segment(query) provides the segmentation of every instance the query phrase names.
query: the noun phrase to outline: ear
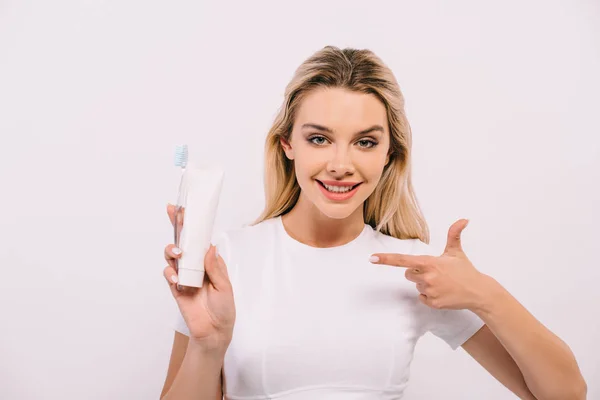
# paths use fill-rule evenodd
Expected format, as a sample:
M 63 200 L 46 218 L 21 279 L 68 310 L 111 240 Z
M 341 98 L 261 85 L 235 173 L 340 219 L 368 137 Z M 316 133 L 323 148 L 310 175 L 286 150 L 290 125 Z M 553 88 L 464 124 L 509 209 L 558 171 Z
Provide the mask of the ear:
M 290 144 L 285 138 L 281 137 L 280 138 L 280 143 L 288 159 L 293 160 L 294 158 L 294 153 L 292 148 Z
M 391 158 L 394 152 L 391 145 L 390 146 L 387 152 L 385 164 L 383 164 L 387 167 L 391 160 Z
M 384 166 L 386 166 L 387 167 L 391 160 L 391 152 L 388 152 Z

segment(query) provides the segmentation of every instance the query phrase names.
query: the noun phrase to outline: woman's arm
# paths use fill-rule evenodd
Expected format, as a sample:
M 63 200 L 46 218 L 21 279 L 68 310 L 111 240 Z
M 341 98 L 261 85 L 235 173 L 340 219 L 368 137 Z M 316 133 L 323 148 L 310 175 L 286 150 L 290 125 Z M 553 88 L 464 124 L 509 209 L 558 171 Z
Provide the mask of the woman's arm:
M 537 400 L 535 396 L 530 391 L 518 366 L 487 325 L 483 325 L 483 327 L 465 342 L 462 347 L 466 352 L 503 385 L 510 390 L 522 400 Z
M 587 387 L 574 356 L 568 345 L 544 326 L 503 287 L 493 278 L 486 276 L 487 283 L 482 289 L 484 294 L 480 303 L 475 305 L 471 310 L 483 320 L 518 366 L 529 389 L 538 400 L 581 400 L 586 398 Z M 493 349 L 491 343 L 476 346 L 480 349 L 477 361 L 483 364 L 493 362 L 486 356 L 485 349 Z M 469 349 L 477 345 L 468 341 L 463 346 L 470 354 Z
M 221 371 L 223 364 L 224 352 L 214 349 L 207 349 L 189 340 L 181 366 L 166 394 L 160 400 L 215 400 L 215 393 L 217 398 L 221 398 Z
M 474 335 L 474 339 L 469 346 L 471 353 L 478 353 L 480 364 L 485 365 L 498 372 L 495 376 L 503 375 L 504 383 L 510 381 L 510 385 L 520 391 L 518 379 L 507 362 L 501 365 L 503 356 L 498 356 L 497 339 L 513 359 L 521 372 L 528 388 L 538 400 L 555 400 L 585 399 L 587 387 L 571 350 L 564 342 L 541 324 L 504 288 L 494 279 L 478 271 L 468 258 L 462 248 L 461 234 L 468 224 L 468 220 L 462 219 L 457 221 L 449 228 L 446 248 L 441 256 L 388 253 L 377 253 L 372 255 L 370 262 L 406 268 L 405 276 L 410 281 L 415 282 L 420 293 L 419 300 L 430 307 L 437 309 L 471 310 L 481 318 L 493 333 L 494 339 L 490 334 Z

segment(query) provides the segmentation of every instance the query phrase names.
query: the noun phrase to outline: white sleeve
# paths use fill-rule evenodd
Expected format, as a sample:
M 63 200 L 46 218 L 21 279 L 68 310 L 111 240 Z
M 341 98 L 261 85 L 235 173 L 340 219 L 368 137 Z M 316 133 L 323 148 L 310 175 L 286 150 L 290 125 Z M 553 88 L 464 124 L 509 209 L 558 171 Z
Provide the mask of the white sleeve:
M 464 343 L 478 331 L 485 323 L 475 314 L 468 310 L 448 310 L 430 309 L 431 314 L 428 322 L 428 331 L 445 341 L 454 351 Z
M 455 350 L 465 342 L 479 330 L 485 323 L 475 314 L 469 310 L 457 310 L 435 309 L 427 307 L 429 313 L 426 319 L 426 330 L 443 340 L 454 350 Z M 437 252 L 429 245 L 424 243 L 415 238 L 415 244 L 413 247 L 413 254 L 418 255 L 430 255 L 439 256 L 441 252 Z
M 174 317 L 172 322 L 172 326 L 174 330 L 183 334 L 190 337 L 190 333 L 185 321 L 179 310 L 179 309 L 176 305 L 175 310 L 175 312 Z
M 232 262 L 230 241 L 228 234 L 224 232 L 215 236 L 211 243 L 217 247 L 217 252 L 223 259 L 228 269 L 228 274 L 231 281 L 233 277 L 232 270 L 233 265 Z M 177 305 L 175 305 L 175 310 L 171 325 L 173 329 L 187 336 L 191 335 L 186 323 Z

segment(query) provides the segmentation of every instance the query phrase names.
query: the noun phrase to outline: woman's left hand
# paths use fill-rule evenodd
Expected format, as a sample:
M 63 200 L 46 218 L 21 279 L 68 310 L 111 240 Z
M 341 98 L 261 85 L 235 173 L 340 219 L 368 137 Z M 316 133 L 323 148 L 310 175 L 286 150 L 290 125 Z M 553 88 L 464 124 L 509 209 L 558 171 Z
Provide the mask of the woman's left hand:
M 371 262 L 375 263 L 407 268 L 405 274 L 407 279 L 415 283 L 420 294 L 419 300 L 430 307 L 438 309 L 469 309 L 473 311 L 481 305 L 492 284 L 493 279 L 477 270 L 470 261 L 464 252 L 461 245 L 461 233 L 466 227 L 469 221 L 464 218 L 454 223 L 449 229 L 447 243 L 444 253 L 440 256 L 420 255 L 411 255 L 388 253 L 377 253 L 372 255 Z M 379 258 L 376 262 L 374 257 Z

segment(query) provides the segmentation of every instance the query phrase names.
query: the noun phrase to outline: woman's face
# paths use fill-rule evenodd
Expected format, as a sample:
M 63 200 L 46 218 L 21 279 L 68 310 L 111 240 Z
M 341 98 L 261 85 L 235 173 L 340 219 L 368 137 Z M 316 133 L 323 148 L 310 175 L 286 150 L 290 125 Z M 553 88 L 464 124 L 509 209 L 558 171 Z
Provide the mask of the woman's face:
M 331 218 L 342 219 L 352 214 L 371 195 L 378 183 L 388 159 L 388 153 L 390 142 L 386 109 L 382 102 L 374 95 L 354 92 L 339 88 L 315 89 L 305 97 L 298 110 L 289 143 L 282 139 L 281 143 L 288 158 L 294 160 L 296 176 L 303 196 L 318 208 L 322 213 Z

